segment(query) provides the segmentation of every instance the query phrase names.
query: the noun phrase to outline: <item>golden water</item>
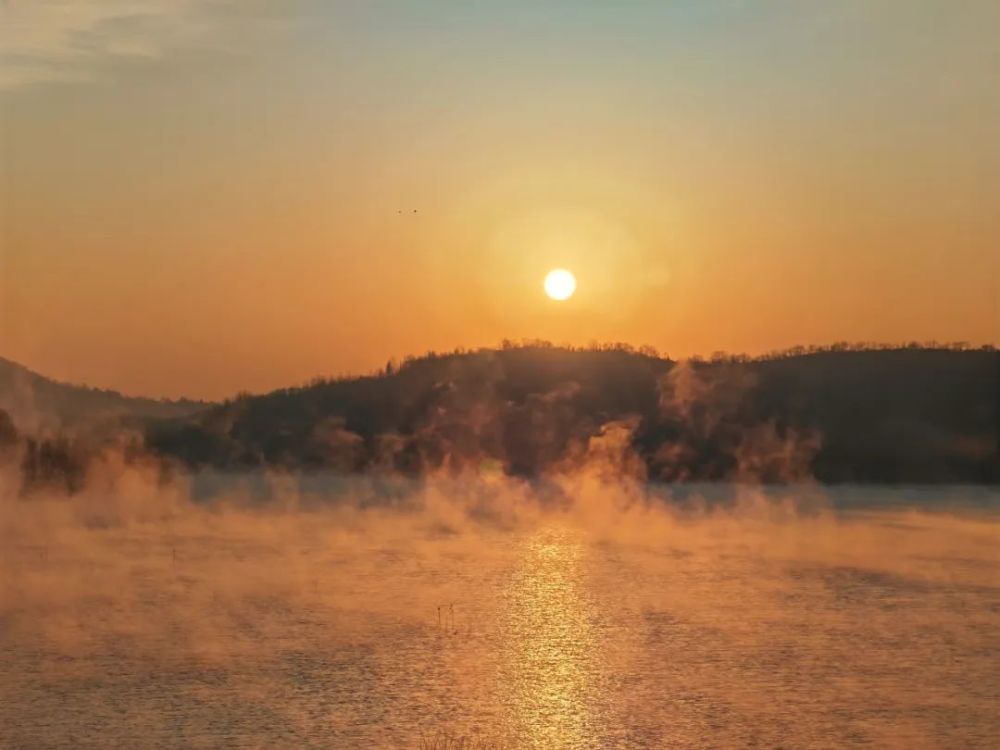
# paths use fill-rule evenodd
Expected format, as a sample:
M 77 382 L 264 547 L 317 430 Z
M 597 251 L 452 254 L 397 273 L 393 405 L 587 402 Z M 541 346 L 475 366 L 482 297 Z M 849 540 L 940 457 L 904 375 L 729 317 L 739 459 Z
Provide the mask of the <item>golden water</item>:
M 889 747 L 1000 748 L 1000 523 L 991 514 L 882 509 L 808 517 L 706 512 L 694 519 L 655 514 L 590 518 L 545 514 L 507 526 L 472 523 L 462 516 L 395 513 L 344 514 L 310 511 L 177 511 L 150 518 L 84 519 L 53 506 L 6 519 L 0 611 L 0 748 L 315 748 L 421 747 L 421 738 L 467 737 L 513 748 Z

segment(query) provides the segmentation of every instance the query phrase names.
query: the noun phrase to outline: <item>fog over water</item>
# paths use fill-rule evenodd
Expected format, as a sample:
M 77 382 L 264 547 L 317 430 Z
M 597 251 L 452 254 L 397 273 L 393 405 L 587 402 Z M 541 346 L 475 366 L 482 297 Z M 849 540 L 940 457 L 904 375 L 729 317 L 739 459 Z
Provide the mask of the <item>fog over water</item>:
M 109 461 L 94 469 L 85 491 L 77 496 L 20 495 L 16 476 L 0 474 L 0 748 L 162 747 L 420 747 L 432 738 L 469 737 L 510 748 L 774 747 L 997 747 L 1000 742 L 1000 493 L 994 488 L 652 486 L 584 468 L 531 483 L 485 473 L 411 481 L 390 477 L 203 476 L 162 481 L 154 472 Z

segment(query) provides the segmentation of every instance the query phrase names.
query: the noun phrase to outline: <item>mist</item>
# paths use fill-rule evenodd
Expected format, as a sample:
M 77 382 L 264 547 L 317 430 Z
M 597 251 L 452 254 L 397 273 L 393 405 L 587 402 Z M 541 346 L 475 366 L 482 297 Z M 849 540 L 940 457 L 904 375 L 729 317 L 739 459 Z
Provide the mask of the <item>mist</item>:
M 996 137 L 999 2 L 764 2 L 273 2 L 269 0 L 0 0 L 0 750 L 339 750 L 1000 749 L 1000 292 L 997 270 L 1000 141 Z
M 634 465 L 626 424 L 611 424 L 545 476 L 530 481 L 488 471 L 443 472 L 418 479 L 396 475 L 162 473 L 160 465 L 108 452 L 89 465 L 84 485 L 72 495 L 52 490 L 25 495 L 14 463 L 0 474 L 1 621 L 0 744 L 4 747 L 98 747 L 113 742 L 145 746 L 415 746 L 440 733 L 511 747 L 697 747 L 709 731 L 723 744 L 774 743 L 791 731 L 795 746 L 814 746 L 820 738 L 863 739 L 881 746 L 939 746 L 944 736 L 983 748 L 996 733 L 997 664 L 983 655 L 996 649 L 1000 588 L 1000 534 L 995 491 L 988 488 L 901 489 L 893 503 L 869 488 L 824 488 L 814 483 L 674 486 L 648 483 Z

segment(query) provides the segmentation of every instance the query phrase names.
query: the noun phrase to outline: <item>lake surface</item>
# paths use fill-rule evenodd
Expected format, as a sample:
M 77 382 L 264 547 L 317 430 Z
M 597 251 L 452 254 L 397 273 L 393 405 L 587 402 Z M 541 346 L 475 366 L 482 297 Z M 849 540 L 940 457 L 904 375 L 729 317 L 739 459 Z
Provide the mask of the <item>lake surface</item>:
M 590 482 L 562 487 L 559 500 L 541 500 L 535 488 L 501 482 L 429 484 L 379 503 L 381 488 L 345 503 L 279 485 L 267 502 L 250 505 L 241 497 L 194 504 L 190 487 L 164 489 L 122 482 L 78 499 L 3 499 L 0 598 L 0 748 L 421 748 L 450 736 L 507 748 L 883 748 L 1000 748 L 1000 493 L 973 488 L 697 489 L 672 500 L 660 492 Z

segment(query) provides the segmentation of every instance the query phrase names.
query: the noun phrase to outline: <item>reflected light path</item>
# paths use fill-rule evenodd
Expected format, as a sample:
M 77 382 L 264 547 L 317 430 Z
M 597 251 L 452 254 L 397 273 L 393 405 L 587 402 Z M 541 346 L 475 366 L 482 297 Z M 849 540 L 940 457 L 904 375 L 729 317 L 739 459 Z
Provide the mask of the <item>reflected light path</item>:
M 533 748 L 587 747 L 596 741 L 594 709 L 597 640 L 594 631 L 594 609 L 583 582 L 586 547 L 569 529 L 543 529 L 524 540 L 523 553 L 504 591 L 504 623 L 500 683 L 500 699 L 506 710 L 509 730 L 517 746 Z

